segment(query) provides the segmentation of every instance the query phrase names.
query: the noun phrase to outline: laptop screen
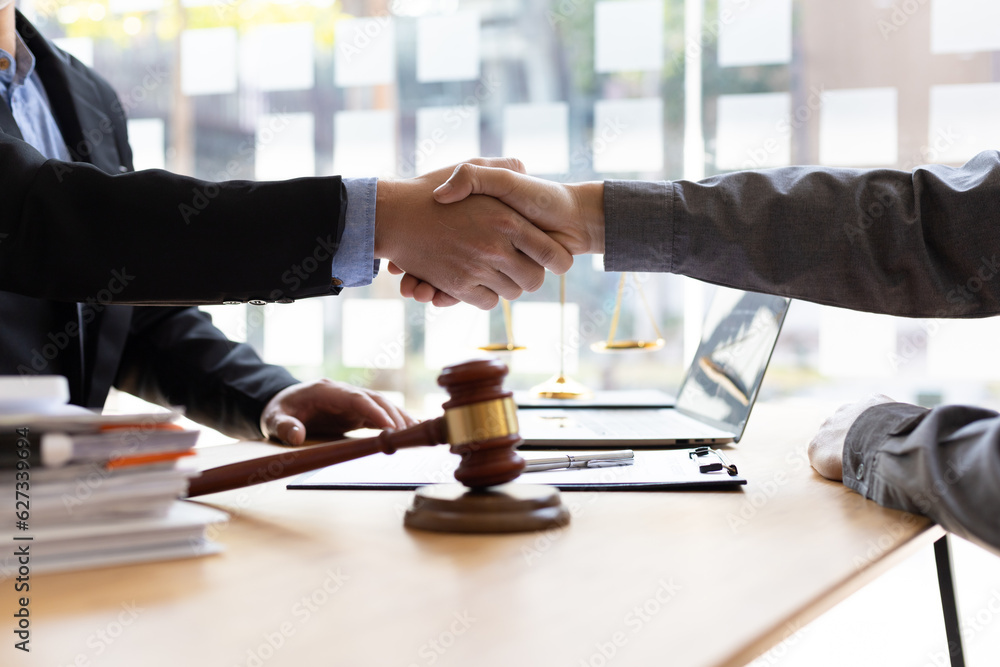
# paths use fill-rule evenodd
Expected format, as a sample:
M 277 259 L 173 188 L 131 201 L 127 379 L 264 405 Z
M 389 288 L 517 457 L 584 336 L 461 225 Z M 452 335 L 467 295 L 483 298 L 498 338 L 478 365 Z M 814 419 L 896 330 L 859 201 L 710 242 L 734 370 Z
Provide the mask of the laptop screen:
M 733 431 L 736 441 L 741 437 L 769 361 L 790 302 L 789 298 L 746 292 L 720 287 L 714 297 L 705 320 L 701 342 L 678 394 L 677 409 L 721 429 Z

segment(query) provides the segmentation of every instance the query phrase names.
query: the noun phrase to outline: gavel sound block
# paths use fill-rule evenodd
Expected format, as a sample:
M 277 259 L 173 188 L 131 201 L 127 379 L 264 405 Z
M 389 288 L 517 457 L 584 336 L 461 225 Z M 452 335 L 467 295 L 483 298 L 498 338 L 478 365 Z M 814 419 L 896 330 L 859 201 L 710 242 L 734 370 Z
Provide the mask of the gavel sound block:
M 462 457 L 454 476 L 462 485 L 440 485 L 418 488 L 404 521 L 405 526 L 425 530 L 484 533 L 532 531 L 567 525 L 570 517 L 554 487 L 536 485 L 508 484 L 523 472 L 525 462 L 514 450 L 521 443 L 512 392 L 502 390 L 502 382 L 508 371 L 500 360 L 478 360 L 444 368 L 437 382 L 449 392 L 450 400 L 444 404 L 445 415 L 402 430 L 385 432 L 373 438 L 344 440 L 206 470 L 190 483 L 188 497 L 229 490 L 294 475 L 376 453 L 391 454 L 401 448 L 449 443 L 452 452 Z

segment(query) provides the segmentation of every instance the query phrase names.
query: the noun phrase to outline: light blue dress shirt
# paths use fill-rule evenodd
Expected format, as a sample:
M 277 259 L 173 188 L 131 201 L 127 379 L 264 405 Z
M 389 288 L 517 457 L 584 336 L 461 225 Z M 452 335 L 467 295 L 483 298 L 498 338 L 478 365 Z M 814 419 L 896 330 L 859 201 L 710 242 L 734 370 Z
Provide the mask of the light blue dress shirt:
M 345 226 L 339 247 L 334 257 L 333 271 L 334 277 L 340 279 L 345 287 L 356 287 L 370 284 L 379 271 L 379 262 L 374 257 L 374 230 L 377 182 L 377 178 L 344 178 L 344 182 L 348 198 L 345 220 Z
M 71 158 L 65 142 L 51 111 L 49 102 L 40 78 L 35 71 L 35 58 L 18 33 L 16 39 L 16 55 L 12 55 L 0 48 L 0 92 L 10 111 L 25 141 L 46 157 L 69 161 Z
M 40 78 L 35 71 L 35 58 L 18 33 L 16 39 L 16 54 L 12 55 L 0 48 L 0 95 L 6 103 L 25 141 L 47 158 L 68 161 L 72 159 L 60 130 L 52 113 L 49 101 Z M 346 287 L 364 286 L 371 283 L 378 271 L 379 264 L 374 258 L 374 230 L 377 178 L 343 179 L 348 196 L 344 234 L 333 259 L 332 274 Z

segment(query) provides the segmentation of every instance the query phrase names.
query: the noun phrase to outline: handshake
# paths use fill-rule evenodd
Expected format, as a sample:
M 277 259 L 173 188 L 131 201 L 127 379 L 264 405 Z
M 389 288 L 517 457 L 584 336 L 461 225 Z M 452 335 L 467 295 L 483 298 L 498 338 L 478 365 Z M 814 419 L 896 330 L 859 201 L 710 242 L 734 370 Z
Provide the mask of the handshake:
M 573 265 L 573 255 L 604 252 L 603 182 L 560 184 L 527 176 L 520 160 L 503 158 L 482 158 L 406 180 L 378 182 L 375 224 L 375 257 L 389 260 L 389 272 L 403 275 L 400 287 L 402 296 L 444 307 L 463 301 L 486 310 L 496 306 L 500 297 L 512 301 L 525 291 L 534 292 L 543 285 L 545 268 L 562 275 Z

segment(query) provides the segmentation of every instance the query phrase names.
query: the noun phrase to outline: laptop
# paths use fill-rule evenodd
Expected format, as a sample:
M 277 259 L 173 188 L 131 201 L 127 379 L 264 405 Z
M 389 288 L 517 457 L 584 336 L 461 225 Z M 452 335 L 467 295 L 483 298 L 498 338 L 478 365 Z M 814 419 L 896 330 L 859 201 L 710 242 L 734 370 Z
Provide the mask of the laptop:
M 583 409 L 597 408 L 620 409 L 659 408 L 674 407 L 677 397 L 657 389 L 637 389 L 635 390 L 619 390 L 597 391 L 587 398 L 550 398 L 538 397 L 530 391 L 514 391 L 514 400 L 520 410 L 529 409 L 556 408 Z
M 699 347 L 679 389 L 675 406 L 670 408 L 617 409 L 541 408 L 518 411 L 519 429 L 526 447 L 553 447 L 592 448 L 717 444 L 740 441 L 790 304 L 789 298 L 747 292 L 719 287 L 708 310 Z

